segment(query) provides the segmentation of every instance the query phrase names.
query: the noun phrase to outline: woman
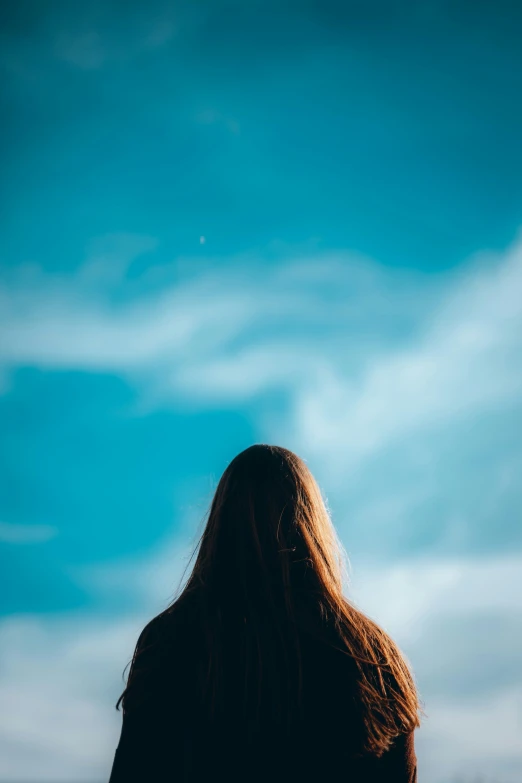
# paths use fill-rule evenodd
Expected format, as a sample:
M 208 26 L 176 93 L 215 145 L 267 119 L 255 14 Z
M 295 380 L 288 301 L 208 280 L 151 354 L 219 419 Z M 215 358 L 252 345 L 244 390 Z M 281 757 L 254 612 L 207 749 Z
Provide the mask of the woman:
M 192 574 L 176 601 L 147 625 L 139 637 L 125 689 L 117 705 L 123 704 L 123 725 L 109 783 L 200 781 L 330 781 L 412 783 L 417 780 L 413 733 L 419 722 L 419 706 L 413 678 L 401 653 L 386 633 L 342 595 L 343 568 L 342 551 L 316 482 L 304 462 L 291 451 L 276 446 L 254 445 L 238 455 L 225 470 L 214 496 Z

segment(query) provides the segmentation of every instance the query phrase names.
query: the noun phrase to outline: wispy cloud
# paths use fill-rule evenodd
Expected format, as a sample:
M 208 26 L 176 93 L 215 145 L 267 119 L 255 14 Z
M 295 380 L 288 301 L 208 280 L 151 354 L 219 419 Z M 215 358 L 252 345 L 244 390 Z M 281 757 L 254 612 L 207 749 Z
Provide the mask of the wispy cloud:
M 135 253 L 125 252 L 123 259 L 105 256 L 99 249 L 88 262 L 73 278 L 47 277 L 33 267 L 20 270 L 16 280 L 0 289 L 2 346 L 0 360 L 5 367 L 28 366 L 55 369 L 68 367 L 93 371 L 150 371 L 153 378 L 155 369 L 171 369 L 195 351 L 203 353 L 224 343 L 247 323 L 255 306 L 255 293 L 246 291 L 242 297 L 237 291 L 228 292 L 216 284 L 215 274 L 169 287 L 159 293 L 145 295 L 116 304 L 111 299 L 107 284 L 110 278 L 121 280 L 121 271 L 132 258 L 151 246 L 139 236 Z
M 342 253 L 313 259 L 299 257 L 270 267 L 252 258 L 222 262 L 156 291 L 147 288 L 145 275 L 144 291 L 121 282 L 119 301 L 115 304 L 95 276 L 109 277 L 119 263 L 99 253 L 71 279 L 23 273 L 0 290 L 2 342 L 0 360 L 5 368 L 31 365 L 46 368 L 65 368 L 119 372 L 157 389 L 206 401 L 246 399 L 276 386 L 292 395 L 293 407 L 284 433 L 290 437 L 293 425 L 305 449 L 324 454 L 341 452 L 350 465 L 363 459 L 401 435 L 515 400 L 522 390 L 522 297 L 522 244 L 515 244 L 504 257 L 480 259 L 429 287 L 425 278 L 390 273 L 372 262 Z M 135 254 L 152 249 L 153 240 L 139 238 Z
M 451 418 L 468 416 L 473 413 L 516 400 L 522 390 L 522 298 L 522 247 L 518 244 L 496 265 L 476 270 L 468 268 L 453 290 L 449 290 L 432 317 L 423 324 L 419 336 L 410 345 L 373 357 L 359 379 L 349 378 L 342 370 L 332 368 L 330 372 L 319 376 L 316 383 L 298 396 L 299 428 L 304 432 L 307 445 L 327 452 L 338 448 L 341 440 L 347 457 L 357 460 L 379 449 L 388 442 L 411 431 L 436 426 Z

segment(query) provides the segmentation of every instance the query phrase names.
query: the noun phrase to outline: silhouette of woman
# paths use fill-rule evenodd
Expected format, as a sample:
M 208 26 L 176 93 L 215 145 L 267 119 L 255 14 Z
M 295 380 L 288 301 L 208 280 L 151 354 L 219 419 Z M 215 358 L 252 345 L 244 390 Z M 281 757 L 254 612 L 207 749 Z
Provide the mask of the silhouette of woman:
M 138 640 L 125 689 L 116 706 L 123 705 L 122 729 L 109 783 L 196 783 L 213 779 L 230 783 L 277 783 L 343 780 L 352 783 L 413 783 L 418 779 L 413 737 L 420 711 L 414 680 L 404 657 L 387 634 L 343 596 L 344 555 L 317 484 L 303 460 L 285 448 L 255 444 L 238 455 L 227 467 L 215 492 L 192 572 L 180 596 L 144 628 Z

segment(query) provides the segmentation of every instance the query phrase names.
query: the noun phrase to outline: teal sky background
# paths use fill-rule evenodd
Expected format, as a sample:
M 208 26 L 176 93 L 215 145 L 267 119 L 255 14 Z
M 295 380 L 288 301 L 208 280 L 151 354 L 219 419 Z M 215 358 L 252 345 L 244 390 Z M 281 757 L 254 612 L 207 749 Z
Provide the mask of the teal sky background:
M 522 712 L 521 492 L 522 212 L 522 7 L 512 2 L 334 2 L 247 0 L 242 2 L 52 3 L 22 1 L 3 11 L 0 39 L 1 190 L 0 275 L 0 627 L 4 664 L 0 690 L 17 719 L 0 725 L 0 781 L 103 781 L 119 726 L 111 704 L 141 623 L 166 605 L 218 479 L 230 459 L 253 442 L 270 441 L 293 449 L 306 459 L 324 491 L 353 568 L 354 590 L 364 606 L 400 640 L 415 666 L 430 718 L 418 737 L 426 783 L 442 783 L 480 771 L 488 782 L 515 783 L 522 771 L 522 749 L 514 730 Z

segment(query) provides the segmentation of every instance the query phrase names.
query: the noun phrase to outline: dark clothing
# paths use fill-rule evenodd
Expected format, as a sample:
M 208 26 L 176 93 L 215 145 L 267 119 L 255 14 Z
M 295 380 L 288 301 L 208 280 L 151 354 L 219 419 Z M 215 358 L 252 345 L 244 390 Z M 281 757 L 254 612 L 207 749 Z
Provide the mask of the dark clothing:
M 326 781 L 353 783 L 416 783 L 417 779 L 413 732 L 400 735 L 389 750 L 379 758 L 367 756 L 356 757 L 363 726 L 358 715 L 354 665 L 349 657 L 304 632 L 301 640 L 304 702 L 301 714 L 289 731 L 268 718 L 248 740 L 245 722 L 232 707 L 218 722 L 211 725 L 202 716 L 195 690 L 196 664 L 202 646 L 188 631 L 173 633 L 172 615 L 157 618 L 141 638 L 137 647 L 142 651 L 135 664 L 135 695 L 128 700 L 124 713 L 122 729 L 109 783 L 201 783 L 213 780 L 222 783 L 319 783 Z

